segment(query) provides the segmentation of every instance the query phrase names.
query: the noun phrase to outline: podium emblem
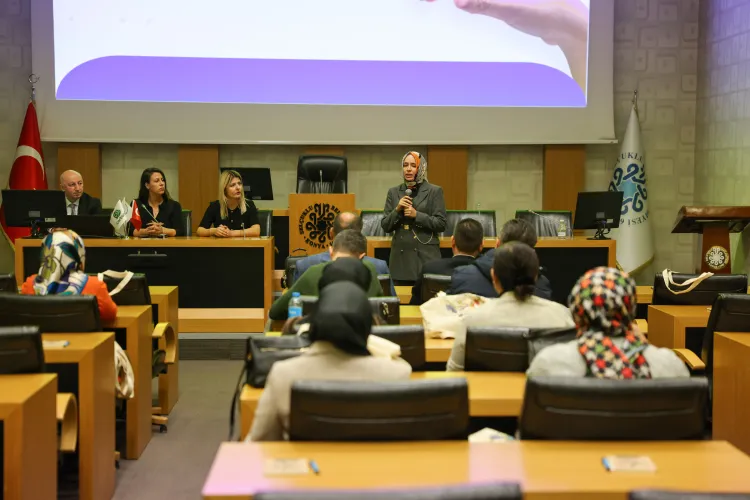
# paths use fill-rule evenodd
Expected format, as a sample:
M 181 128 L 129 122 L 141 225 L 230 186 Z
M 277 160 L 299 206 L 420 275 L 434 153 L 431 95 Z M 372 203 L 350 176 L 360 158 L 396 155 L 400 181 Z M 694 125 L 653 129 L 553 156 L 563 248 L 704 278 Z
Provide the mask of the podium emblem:
M 340 208 L 328 203 L 316 203 L 303 210 L 298 222 L 298 227 L 300 235 L 304 238 L 305 243 L 311 247 L 319 249 L 325 249 L 332 243 L 329 239 L 329 230 L 332 228 L 334 219 L 340 212 Z
M 720 270 L 729 265 L 729 252 L 721 246 L 713 246 L 705 253 L 704 259 L 707 265 L 714 270 Z

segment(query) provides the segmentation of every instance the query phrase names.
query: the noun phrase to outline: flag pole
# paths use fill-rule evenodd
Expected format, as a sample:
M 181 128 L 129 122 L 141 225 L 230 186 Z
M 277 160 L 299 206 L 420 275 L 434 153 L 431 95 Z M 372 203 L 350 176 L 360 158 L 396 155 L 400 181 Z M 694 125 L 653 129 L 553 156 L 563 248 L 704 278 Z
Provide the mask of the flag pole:
M 31 85 L 31 101 L 35 106 L 36 102 L 36 85 L 39 81 L 39 77 L 33 73 L 29 75 L 28 80 Z
M 638 92 L 637 88 L 634 92 L 633 96 L 632 103 L 637 113 L 638 111 Z

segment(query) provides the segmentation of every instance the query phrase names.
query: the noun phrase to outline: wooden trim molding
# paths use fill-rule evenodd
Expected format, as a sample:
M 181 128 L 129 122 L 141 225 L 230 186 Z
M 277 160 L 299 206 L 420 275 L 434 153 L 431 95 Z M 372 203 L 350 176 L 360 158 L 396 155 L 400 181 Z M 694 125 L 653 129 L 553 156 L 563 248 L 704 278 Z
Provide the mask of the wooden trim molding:
M 468 146 L 428 146 L 427 150 L 428 174 L 429 182 L 442 187 L 445 199 L 446 209 L 451 210 L 466 210 L 468 193 L 468 169 L 469 155 Z
M 217 199 L 219 186 L 219 145 L 180 145 L 178 149 L 178 169 L 180 200 L 183 209 L 192 210 L 192 231 L 196 231 L 204 213 L 210 202 Z
M 578 193 L 585 189 L 585 166 L 586 156 L 585 145 L 545 145 L 544 151 L 543 210 L 568 210 L 574 213 L 575 211 Z

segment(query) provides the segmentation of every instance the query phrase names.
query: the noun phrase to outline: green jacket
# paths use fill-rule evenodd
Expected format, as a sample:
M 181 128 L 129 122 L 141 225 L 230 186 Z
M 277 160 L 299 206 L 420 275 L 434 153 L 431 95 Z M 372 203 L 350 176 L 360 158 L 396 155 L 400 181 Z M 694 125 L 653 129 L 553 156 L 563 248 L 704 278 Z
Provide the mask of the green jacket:
M 311 266 L 290 288 L 286 290 L 282 296 L 273 303 L 268 316 L 273 320 L 282 320 L 287 319 L 288 305 L 294 292 L 298 292 L 303 296 L 319 296 L 318 283 L 321 278 L 323 270 L 331 262 L 325 262 Z M 377 272 L 373 264 L 363 260 L 364 265 L 368 268 L 371 274 L 371 279 L 369 288 L 367 292 L 368 297 L 375 297 L 383 295 Z

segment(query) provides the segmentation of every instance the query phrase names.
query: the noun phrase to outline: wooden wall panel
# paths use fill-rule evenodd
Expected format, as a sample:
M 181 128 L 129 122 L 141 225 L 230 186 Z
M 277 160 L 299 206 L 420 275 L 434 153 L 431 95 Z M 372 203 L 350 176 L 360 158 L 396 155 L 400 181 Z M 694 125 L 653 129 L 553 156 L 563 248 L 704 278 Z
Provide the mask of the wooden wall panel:
M 180 145 L 178 149 L 178 163 L 180 202 L 183 208 L 192 210 L 192 227 L 194 233 L 199 223 L 209 203 L 217 199 L 219 178 L 219 145 Z
M 303 149 L 304 154 L 313 155 L 323 155 L 342 156 L 346 156 L 344 147 L 338 146 L 308 146 Z
M 428 172 L 428 178 L 430 183 L 441 186 L 444 192 L 446 208 L 450 210 L 467 210 L 468 178 L 468 146 L 428 146 L 427 152 Z
M 99 143 L 60 143 L 58 146 L 57 174 L 55 179 L 49 179 L 48 185 L 50 189 L 59 189 L 59 177 L 65 170 L 74 170 L 80 173 L 84 182 L 84 191 L 91 196 L 101 199 L 102 193 L 101 149 Z
M 585 162 L 586 158 L 585 145 L 546 145 L 544 151 L 544 181 L 542 210 L 568 210 L 575 212 L 578 192 L 585 190 Z

